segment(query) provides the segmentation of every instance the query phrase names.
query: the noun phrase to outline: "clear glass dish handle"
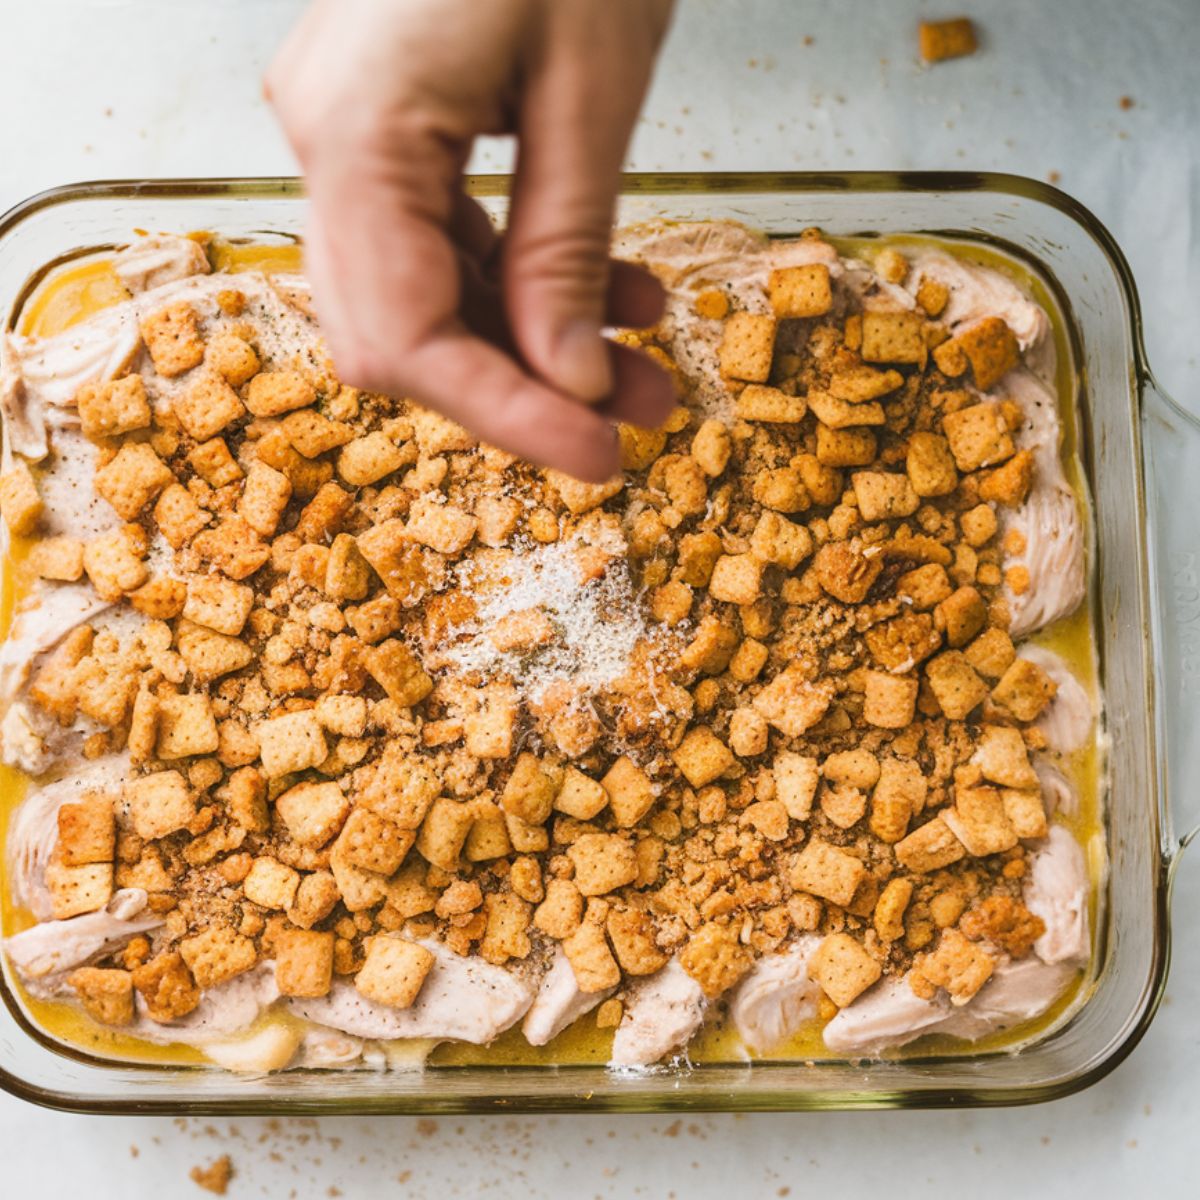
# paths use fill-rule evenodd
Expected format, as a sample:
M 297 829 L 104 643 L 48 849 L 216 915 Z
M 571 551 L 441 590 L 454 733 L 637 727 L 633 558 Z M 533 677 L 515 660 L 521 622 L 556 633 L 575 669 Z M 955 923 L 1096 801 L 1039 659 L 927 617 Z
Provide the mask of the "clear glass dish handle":
M 1146 469 L 1147 507 L 1150 524 L 1151 584 L 1156 600 L 1154 637 L 1158 690 L 1159 728 L 1165 737 L 1164 767 L 1169 821 L 1167 854 L 1172 861 L 1200 832 L 1200 419 L 1177 404 L 1150 378 L 1145 381 L 1142 409 L 1142 432 Z

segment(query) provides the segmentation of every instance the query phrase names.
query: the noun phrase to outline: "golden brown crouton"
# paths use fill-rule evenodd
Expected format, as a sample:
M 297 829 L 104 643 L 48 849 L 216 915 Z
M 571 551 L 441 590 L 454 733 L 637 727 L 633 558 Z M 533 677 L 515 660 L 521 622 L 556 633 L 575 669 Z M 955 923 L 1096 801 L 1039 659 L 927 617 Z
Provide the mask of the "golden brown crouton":
M 970 585 L 959 588 L 939 603 L 934 613 L 939 625 L 944 629 L 946 640 L 952 647 L 963 647 L 983 629 L 987 618 L 987 606 L 977 590 Z
M 897 941 L 905 935 L 903 916 L 910 901 L 914 888 L 912 881 L 901 877 L 895 877 L 888 882 L 877 900 L 872 919 L 872 923 L 879 938 L 885 942 Z
M 573 767 L 567 767 L 562 784 L 553 801 L 553 809 L 582 821 L 587 821 L 598 815 L 608 803 L 608 796 L 602 784 Z
M 960 860 L 966 853 L 962 844 L 940 816 L 936 816 L 910 833 L 894 846 L 896 859 L 909 871 L 922 874 L 938 870 Z
M 432 691 L 433 683 L 419 661 L 406 644 L 398 638 L 392 638 L 368 649 L 363 660 L 366 668 L 395 704 L 403 708 L 408 708 L 422 700 Z
M 187 598 L 183 611 L 184 617 L 190 621 L 234 638 L 241 633 L 254 602 L 254 592 L 252 588 L 217 575 L 202 576 L 194 575 L 187 582 Z
M 230 331 L 224 331 L 212 336 L 207 346 L 205 356 L 207 365 L 234 387 L 240 387 L 258 371 L 260 363 L 257 353 L 245 339 Z
M 113 890 L 113 866 L 111 862 L 92 863 L 69 867 L 57 856 L 52 856 L 44 871 L 45 884 L 50 897 L 51 916 L 56 920 L 63 920 L 100 909 L 111 899 Z
M 981 499 L 1003 504 L 1010 507 L 1016 507 L 1022 504 L 1028 496 L 1032 486 L 1035 466 L 1033 451 L 1021 450 L 1001 466 L 987 473 L 980 482 L 979 493 Z
M 411 539 L 449 557 L 455 557 L 462 553 L 474 538 L 478 523 L 476 518 L 453 504 L 438 503 L 429 497 L 419 497 L 413 504 L 409 513 L 407 532 Z
M 870 465 L 876 458 L 877 448 L 875 436 L 870 428 L 834 429 L 819 423 L 817 429 L 816 458 L 821 465 L 835 468 Z
M 304 782 L 296 785 L 279 796 L 275 803 L 275 809 L 294 841 L 303 846 L 318 848 L 328 843 L 341 828 L 350 810 L 350 803 L 336 781 Z
M 197 986 L 202 990 L 216 986 L 251 968 L 258 959 L 258 953 L 253 940 L 228 928 L 215 926 L 179 941 L 179 951 Z
M 614 907 L 607 917 L 607 931 L 613 950 L 620 965 L 626 974 L 635 976 L 652 974 L 666 964 L 667 956 L 658 947 L 655 941 L 654 925 L 648 914 L 634 908 Z
M 527 824 L 543 824 L 549 817 L 557 790 L 556 781 L 551 774 L 544 770 L 538 758 L 533 754 L 526 752 L 519 755 L 513 770 L 501 794 L 501 802 L 505 810 Z
M 796 467 L 787 466 L 760 470 L 755 476 L 752 487 L 753 498 L 765 508 L 788 514 L 806 511 L 811 505 L 811 500 L 803 483 L 802 476 Z
M 310 406 L 315 401 L 315 391 L 311 383 L 295 371 L 287 370 L 270 370 L 258 372 L 250 381 L 246 393 L 246 406 L 252 414 L 258 417 L 280 416 L 293 410 Z
M 263 908 L 285 910 L 292 906 L 300 880 L 300 873 L 269 855 L 261 855 L 254 860 L 243 882 L 243 891 L 247 899 Z
M 707 727 L 698 725 L 692 727 L 672 754 L 674 762 L 692 787 L 701 787 L 719 778 L 734 764 L 734 757 L 724 743 Z
M 944 715 L 953 720 L 964 720 L 988 695 L 988 687 L 980 678 L 961 651 L 949 650 L 930 660 L 925 667 L 926 676 L 932 691 Z
M 223 438 L 212 438 L 192 448 L 187 455 L 188 462 L 201 478 L 213 488 L 220 488 L 242 477 L 242 470 L 232 456 Z
M 759 597 L 761 585 L 762 563 L 752 554 L 735 555 L 723 555 L 714 565 L 709 584 L 709 593 L 714 599 L 738 605 L 752 604 Z
M 210 563 L 232 579 L 241 580 L 249 577 L 267 562 L 271 554 L 270 547 L 264 544 L 246 521 L 239 516 L 228 516 L 213 528 L 203 530 L 193 538 L 192 547 L 202 560 Z
M 164 377 L 172 378 L 198 365 L 204 358 L 204 343 L 199 330 L 199 319 L 196 311 L 188 302 L 182 301 L 158 310 L 140 321 L 141 332 L 156 371 Z
M 860 943 L 847 934 L 835 933 L 827 936 L 809 958 L 808 973 L 820 986 L 827 996 L 840 1008 L 846 1007 L 877 981 L 882 973 L 880 965 L 867 952 Z
M 620 980 L 620 968 L 608 945 L 603 927 L 590 921 L 584 921 L 562 940 L 562 946 L 575 976 L 577 985 L 582 992 L 589 993 L 605 991 L 616 986 Z
M 132 591 L 146 582 L 148 573 L 144 560 L 148 548 L 143 529 L 134 525 L 115 528 L 85 543 L 83 555 L 83 567 L 98 595 L 103 599 L 113 601 L 121 598 L 122 594 Z
M 867 362 L 921 364 L 925 362 L 927 351 L 924 335 L 924 320 L 917 312 L 865 312 L 862 321 L 862 358 Z
M 1030 789 L 1039 787 L 1038 776 L 1029 762 L 1027 748 L 1020 730 L 1011 726 L 989 724 L 983 726 L 972 762 L 978 766 L 987 780 L 1010 788 Z
M 159 697 L 156 754 L 160 759 L 169 760 L 215 752 L 219 746 L 219 737 L 209 698 L 200 692 L 182 695 L 167 695 Z
M 954 806 L 942 813 L 943 820 L 971 855 L 981 857 L 1004 852 L 1015 847 L 1018 838 L 1007 817 L 1002 798 L 997 789 L 985 786 L 968 785 L 956 776 Z
M 1008 371 L 1017 366 L 1020 360 L 1020 351 L 1016 337 L 1002 318 L 989 315 L 957 335 L 956 340 L 970 363 L 977 387 L 984 392 L 990 391 Z
M 734 401 L 734 415 L 742 420 L 781 424 L 797 424 L 802 420 L 807 410 L 805 398 L 788 395 L 779 389 L 758 384 L 747 384 Z
M 562 472 L 548 469 L 545 473 L 546 481 L 558 494 L 562 501 L 573 515 L 580 515 L 600 506 L 605 501 L 618 494 L 624 486 L 624 477 L 620 475 L 601 483 L 591 483 L 578 480 Z
M 320 723 L 312 709 L 285 714 L 262 721 L 256 728 L 263 768 L 268 778 L 274 778 L 316 766 L 324 760 L 329 750 Z
M 909 516 L 916 512 L 921 500 L 906 475 L 879 471 L 857 471 L 851 476 L 860 514 L 865 521 L 873 522 Z
M 358 550 L 379 576 L 390 594 L 406 607 L 416 604 L 425 595 L 429 582 L 429 575 L 422 548 L 413 544 L 409 538 L 403 520 L 392 519 L 374 526 L 357 536 Z
M 207 682 L 240 669 L 248 664 L 254 656 L 252 650 L 245 642 L 190 623 L 181 622 L 177 634 L 177 646 L 181 657 L 198 682 Z
M 700 986 L 706 997 L 714 999 L 730 989 L 751 969 L 754 960 L 749 948 L 739 943 L 736 926 L 724 925 L 713 921 L 700 926 L 691 936 L 679 956 L 679 964 Z
M 765 383 L 770 375 L 776 332 L 776 317 L 769 315 L 744 312 L 735 312 L 726 319 L 718 352 L 721 374 L 727 377 L 748 382 Z
M 146 839 L 160 838 L 187 826 L 196 815 L 196 801 L 183 776 L 177 770 L 165 770 L 131 779 L 124 784 L 125 799 L 134 828 L 138 835 Z
M 870 826 L 872 833 L 882 841 L 892 844 L 904 839 L 910 820 L 924 808 L 928 788 L 928 784 L 918 764 L 907 760 L 888 758 L 881 764 L 879 780 L 872 793 L 871 802 Z
M 533 946 L 527 931 L 530 923 L 531 906 L 517 895 L 510 893 L 490 893 L 484 899 L 484 932 L 478 947 L 480 958 L 495 965 L 500 965 L 512 958 L 522 959 L 528 956 Z
M 42 578 L 68 582 L 78 581 L 83 572 L 83 544 L 79 539 L 68 537 L 53 537 L 38 541 L 31 550 L 29 561 L 34 571 Z
M 1034 721 L 1057 693 L 1057 685 L 1043 669 L 1028 659 L 1016 658 L 1007 669 L 992 691 L 992 699 L 1021 721 Z
M 993 627 L 986 629 L 965 648 L 964 653 L 971 666 L 981 675 L 993 680 L 998 680 L 1015 660 L 1015 650 L 1010 636 L 1004 631 Z
M 836 398 L 830 393 L 813 388 L 809 390 L 807 401 L 808 407 L 822 425 L 832 430 L 852 429 L 864 426 L 878 426 L 886 423 L 883 406 L 876 402 L 855 403 Z
M 935 433 L 918 431 L 913 433 L 909 439 L 906 460 L 906 470 L 914 491 L 920 497 L 928 497 L 948 495 L 958 486 L 958 476 L 955 461 L 946 438 Z
M 945 988 L 954 1006 L 966 1004 L 990 978 L 995 966 L 995 959 L 979 946 L 973 944 L 958 929 L 948 929 L 943 932 L 936 949 L 932 953 L 922 956 L 914 965 L 910 978 L 910 986 L 917 995 L 929 998 L 940 988 Z
M 174 475 L 147 443 L 128 443 L 122 446 L 111 462 L 96 471 L 94 481 L 96 491 L 107 500 L 122 519 L 128 521 L 134 520 L 151 500 L 174 480 Z
M 167 1023 L 186 1015 L 197 1007 L 200 1001 L 200 992 L 180 952 L 176 950 L 162 953 L 134 969 L 131 974 L 133 986 L 141 995 L 145 1003 L 147 1015 L 156 1022 Z
M 863 862 L 848 853 L 817 838 L 812 838 L 791 863 L 790 878 L 794 887 L 843 906 L 850 904 L 866 873 Z
M 831 373 L 828 391 L 830 395 L 840 400 L 858 403 L 880 399 L 901 387 L 903 383 L 903 377 L 900 372 L 893 370 L 879 370 L 865 365 L 857 365 L 836 370 Z
M 72 971 L 65 980 L 75 992 L 86 1012 L 98 1022 L 111 1026 L 124 1026 L 132 1023 L 134 1015 L 133 992 L 133 977 L 127 970 L 84 967 Z
M 76 406 L 80 417 L 82 430 L 85 436 L 94 439 L 119 436 L 150 426 L 151 413 L 142 376 L 138 374 L 130 374 L 119 379 L 85 385 L 76 395 Z
M 621 756 L 612 765 L 600 782 L 609 798 L 609 805 L 616 824 L 624 828 L 636 825 L 649 811 L 655 801 L 655 789 L 648 776 L 627 756 Z
M 414 1003 L 435 960 L 431 952 L 415 943 L 396 936 L 378 935 L 369 940 L 365 961 L 355 977 L 355 986 L 360 993 L 376 1003 L 396 1008 L 408 1008 Z
M 431 805 L 422 823 L 416 842 L 416 849 L 427 861 L 444 870 L 452 871 L 456 869 L 468 832 L 475 820 L 476 810 L 470 803 L 457 801 L 446 797 L 438 797 Z
M 637 861 L 631 841 L 623 835 L 600 833 L 584 833 L 568 847 L 567 854 L 575 868 L 574 883 L 584 897 L 603 895 L 634 881 L 638 873 Z
M 927 563 L 901 575 L 897 581 L 896 588 L 897 596 L 908 599 L 914 608 L 920 611 L 934 608 L 951 594 L 952 588 L 944 566 L 937 563 Z
M 56 848 L 57 857 L 66 867 L 113 861 L 115 846 L 115 820 L 112 796 L 99 792 L 86 793 L 80 801 L 61 805 L 57 813 L 58 838 Z
M 572 881 L 564 879 L 552 879 L 547 882 L 545 898 L 535 911 L 533 921 L 535 926 L 551 937 L 562 941 L 578 928 L 583 914 L 584 903 L 581 893 Z
M 1015 450 L 1010 431 L 1001 406 L 998 402 L 988 401 L 945 414 L 943 428 L 959 470 L 969 472 L 1002 462 L 1012 456 Z
M 174 398 L 173 407 L 176 416 L 187 434 L 198 442 L 204 443 L 244 416 L 246 410 L 238 395 L 225 379 L 210 373 L 202 373 Z
M 313 998 L 326 995 L 331 987 L 334 946 L 334 933 L 299 929 L 284 929 L 277 934 L 274 941 L 275 979 L 281 995 Z
M 822 262 L 772 269 L 768 279 L 768 295 L 775 314 L 782 318 L 809 318 L 824 315 L 832 308 L 832 291 L 829 267 Z
M 943 283 L 929 276 L 921 277 L 916 293 L 916 298 L 918 303 L 930 317 L 937 317 L 943 312 L 949 299 L 950 292 L 948 287 Z
M 882 557 L 855 541 L 851 542 L 841 541 L 828 542 L 819 549 L 813 559 L 813 572 L 822 588 L 836 599 L 847 605 L 862 603 L 881 572 L 883 565 Z
M 254 531 L 264 538 L 269 538 L 274 535 L 292 494 L 292 484 L 286 475 L 260 462 L 255 462 L 249 468 L 238 506 L 238 513 Z
M 694 436 L 691 446 L 691 455 L 706 475 L 715 478 L 723 473 L 728 463 L 732 450 L 732 444 L 728 429 L 723 422 L 714 419 L 704 421 Z
M 807 528 L 790 520 L 785 516 L 772 511 L 763 511 L 750 538 L 750 552 L 762 562 L 776 564 L 787 570 L 793 570 L 813 551 L 813 537 Z

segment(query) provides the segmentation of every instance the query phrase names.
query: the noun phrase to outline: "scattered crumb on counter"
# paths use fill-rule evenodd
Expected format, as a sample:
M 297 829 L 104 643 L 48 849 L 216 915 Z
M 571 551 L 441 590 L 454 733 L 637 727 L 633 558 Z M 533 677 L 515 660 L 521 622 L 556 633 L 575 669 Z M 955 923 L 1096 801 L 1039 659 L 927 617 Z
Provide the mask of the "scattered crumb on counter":
M 966 56 L 975 53 L 978 44 L 973 23 L 969 18 L 961 17 L 940 21 L 919 23 L 919 46 L 922 59 L 927 62 L 935 62 L 951 58 Z
M 191 1180 L 203 1189 L 218 1195 L 224 1195 L 233 1173 L 231 1158 L 227 1154 L 221 1156 L 206 1167 L 194 1166 L 189 1173 Z

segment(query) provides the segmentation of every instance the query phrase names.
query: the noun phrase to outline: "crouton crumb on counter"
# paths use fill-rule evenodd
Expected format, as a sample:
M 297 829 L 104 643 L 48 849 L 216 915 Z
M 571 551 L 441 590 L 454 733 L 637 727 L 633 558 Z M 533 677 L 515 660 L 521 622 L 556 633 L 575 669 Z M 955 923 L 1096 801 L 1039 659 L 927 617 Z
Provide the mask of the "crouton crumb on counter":
M 217 1195 L 225 1195 L 228 1189 L 228 1185 L 233 1175 L 232 1161 L 229 1155 L 223 1155 L 206 1166 L 193 1166 L 189 1173 L 190 1179 L 202 1189 Z
M 1034 1019 L 1065 994 L 1087 960 L 1089 879 L 1077 837 L 1097 802 L 1089 763 L 1098 713 L 1088 629 L 1070 654 L 1024 640 L 1084 612 L 1084 502 L 1064 459 L 1047 313 L 1004 272 L 914 241 L 838 247 L 816 230 L 774 242 L 735 225 L 694 224 L 623 231 L 616 249 L 659 274 L 671 298 L 659 327 L 615 334 L 672 373 L 679 404 L 660 429 L 619 428 L 622 473 L 597 485 L 521 462 L 415 402 L 343 385 L 321 341 L 301 275 L 216 269 L 191 239 L 154 238 L 156 277 L 65 333 L 11 337 L 2 362 L 10 464 L 0 479 L 0 503 L 20 605 L 7 641 L 2 754 L 29 782 L 9 829 L 10 889 L 23 918 L 4 945 L 29 997 L 82 1014 L 121 1046 L 180 1044 L 229 1070 L 378 1065 L 407 1040 L 486 1045 L 510 1029 L 531 1054 L 574 1025 L 622 1067 L 649 1065 L 722 1028 L 753 1053 L 873 1051 L 933 1031 L 966 1038 Z M 922 25 L 922 52 L 932 60 L 974 48 L 969 21 Z M 859 1012 L 886 1025 L 900 996 L 892 1040 L 855 1042 Z M 191 1176 L 221 1194 L 231 1171 L 227 1157 Z M 140 242 L 117 256 L 120 278 L 142 281 Z M 1000 978 L 1009 1000 L 971 1007 Z
M 975 54 L 978 45 L 974 24 L 969 18 L 960 17 L 941 21 L 921 22 L 919 26 L 919 45 L 921 57 L 926 63 Z

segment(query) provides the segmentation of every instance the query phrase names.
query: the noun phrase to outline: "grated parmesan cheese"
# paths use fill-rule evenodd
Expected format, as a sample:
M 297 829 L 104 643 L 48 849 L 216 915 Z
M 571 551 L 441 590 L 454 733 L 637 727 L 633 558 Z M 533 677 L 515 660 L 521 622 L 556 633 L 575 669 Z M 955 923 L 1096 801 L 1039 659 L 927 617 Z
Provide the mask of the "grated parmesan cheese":
M 605 530 L 597 538 L 576 537 L 544 545 L 526 541 L 516 543 L 500 584 L 486 578 L 472 559 L 458 565 L 457 585 L 478 600 L 475 618 L 451 629 L 439 653 L 440 662 L 456 673 L 509 678 L 521 695 L 537 705 L 551 686 L 565 682 L 581 692 L 600 689 L 626 674 L 639 643 L 655 637 L 629 573 L 624 536 L 615 530 Z M 533 609 L 546 616 L 554 634 L 542 645 L 510 650 L 499 650 L 490 635 L 499 621 Z M 588 549 L 600 550 L 609 556 L 603 573 L 587 579 L 579 555 Z

